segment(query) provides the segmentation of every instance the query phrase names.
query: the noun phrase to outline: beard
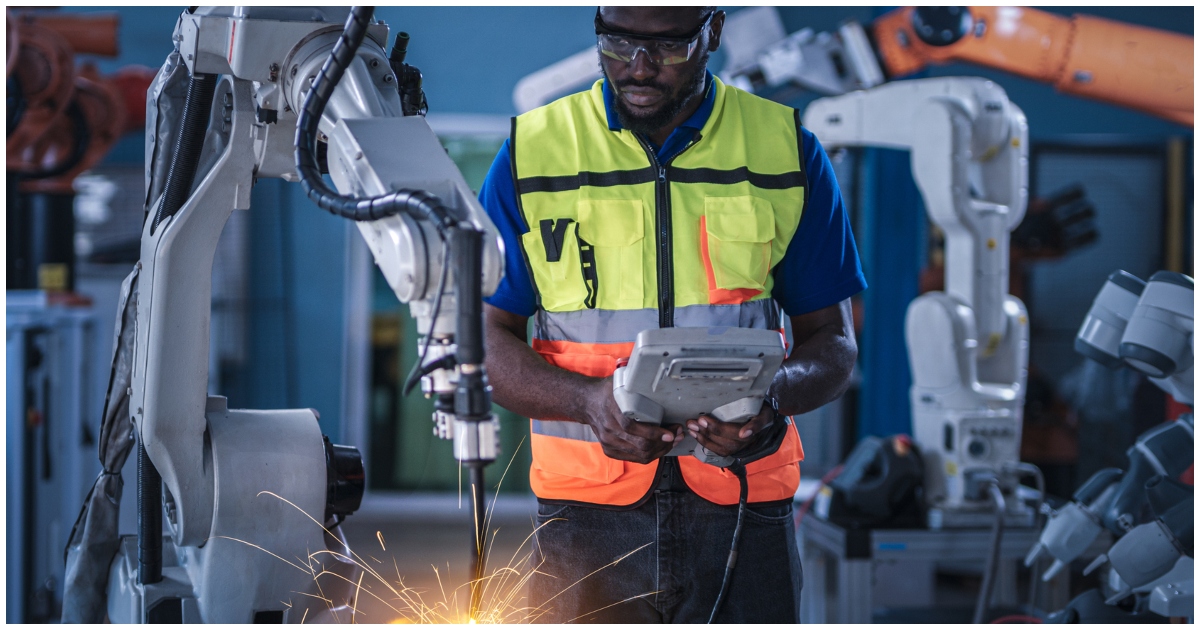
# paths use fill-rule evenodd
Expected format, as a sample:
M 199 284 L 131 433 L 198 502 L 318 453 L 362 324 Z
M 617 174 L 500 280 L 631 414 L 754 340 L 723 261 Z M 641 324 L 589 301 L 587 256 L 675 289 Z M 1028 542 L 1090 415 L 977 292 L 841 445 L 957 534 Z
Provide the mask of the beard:
M 702 93 L 706 76 L 706 69 L 709 52 L 704 46 L 701 50 L 693 71 L 673 94 L 670 90 L 670 85 L 653 80 L 639 81 L 629 79 L 619 84 L 615 82 L 609 77 L 601 64 L 601 71 L 605 78 L 618 94 L 625 87 L 652 87 L 670 96 L 654 110 L 644 113 L 636 113 L 630 109 L 627 103 L 618 96 L 614 101 L 618 119 L 622 126 L 632 132 L 644 135 L 650 135 L 662 129 L 674 120 L 685 108 L 692 97 Z

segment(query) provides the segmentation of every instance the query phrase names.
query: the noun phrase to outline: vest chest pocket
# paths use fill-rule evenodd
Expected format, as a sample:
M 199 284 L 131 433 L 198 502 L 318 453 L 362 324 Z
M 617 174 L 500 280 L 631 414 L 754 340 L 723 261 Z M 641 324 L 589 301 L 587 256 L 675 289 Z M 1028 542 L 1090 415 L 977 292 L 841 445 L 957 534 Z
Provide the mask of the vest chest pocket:
M 553 312 L 582 310 L 594 301 L 594 282 L 591 291 L 585 278 L 584 257 L 590 257 L 590 252 L 582 251 L 578 233 L 579 224 L 571 219 L 542 220 L 543 225 L 531 225 L 531 231 L 521 236 L 522 243 L 533 274 L 543 309 Z
M 701 227 L 702 249 L 708 280 L 711 303 L 739 303 L 756 296 L 764 290 L 770 267 L 771 245 L 774 235 L 774 214 L 770 201 L 750 196 L 710 197 L 705 199 L 705 211 Z
M 642 200 L 582 200 L 578 202 L 579 232 L 581 239 L 593 247 L 596 271 L 598 277 L 596 307 L 604 309 L 641 309 L 644 303 L 644 281 L 643 270 L 645 263 L 643 248 L 645 215 Z

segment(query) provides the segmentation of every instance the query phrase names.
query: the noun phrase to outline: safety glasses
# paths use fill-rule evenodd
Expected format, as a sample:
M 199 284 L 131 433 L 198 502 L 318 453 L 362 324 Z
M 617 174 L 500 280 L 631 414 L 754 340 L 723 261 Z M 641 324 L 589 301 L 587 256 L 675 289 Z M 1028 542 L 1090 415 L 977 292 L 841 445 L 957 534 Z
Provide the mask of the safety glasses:
M 668 37 L 629 33 L 614 30 L 604 25 L 598 8 L 594 21 L 600 52 L 610 58 L 627 63 L 632 62 L 640 50 L 654 64 L 663 66 L 679 64 L 687 61 L 692 57 L 699 45 L 699 37 L 709 25 L 715 12 L 709 12 L 702 24 L 689 35 L 677 37 Z

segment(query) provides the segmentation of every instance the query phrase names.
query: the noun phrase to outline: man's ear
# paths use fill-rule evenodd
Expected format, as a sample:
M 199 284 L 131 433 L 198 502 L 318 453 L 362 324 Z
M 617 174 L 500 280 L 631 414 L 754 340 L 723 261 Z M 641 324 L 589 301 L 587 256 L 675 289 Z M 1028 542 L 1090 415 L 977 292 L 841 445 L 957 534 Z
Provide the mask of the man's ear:
M 723 26 L 726 15 L 724 11 L 718 10 L 714 15 L 710 27 L 712 32 L 712 36 L 709 42 L 708 48 L 709 52 L 714 52 L 719 49 Z

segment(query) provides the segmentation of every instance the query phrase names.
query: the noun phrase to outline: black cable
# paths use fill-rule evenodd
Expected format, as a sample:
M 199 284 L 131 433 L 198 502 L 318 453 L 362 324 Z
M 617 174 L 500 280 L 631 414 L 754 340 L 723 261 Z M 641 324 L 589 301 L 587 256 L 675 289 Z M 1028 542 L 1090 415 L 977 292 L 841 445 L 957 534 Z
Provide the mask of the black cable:
M 1034 531 L 1042 531 L 1045 525 L 1045 513 L 1041 510 L 1046 504 L 1046 486 L 1044 474 L 1036 465 L 1021 462 L 1006 464 L 1003 471 L 1013 473 L 1023 473 L 1034 478 L 1039 495 L 1034 515 Z M 1040 573 L 1041 558 L 1039 555 L 1030 568 L 1030 581 L 1027 606 L 1029 615 L 1036 616 L 1036 607 Z
M 137 471 L 138 479 L 138 583 L 143 585 L 156 583 L 162 580 L 162 482 L 161 477 L 148 455 L 139 430 Z
M 737 550 L 743 525 L 744 515 L 748 498 L 748 482 L 745 467 L 738 461 L 727 468 L 737 476 L 739 483 L 739 495 L 737 519 L 722 583 L 716 600 L 707 623 L 712 624 L 724 602 L 730 584 L 733 571 L 736 564 L 738 554 Z
M 407 396 L 420 379 L 426 372 L 424 365 L 432 337 L 432 332 L 439 314 L 443 295 L 447 279 L 447 274 L 450 261 L 450 247 L 443 247 L 442 267 L 432 310 L 429 333 L 426 337 L 417 361 L 408 374 L 402 392 L 402 396 Z
M 6 124 L 7 130 L 6 137 L 11 135 L 19 125 L 23 117 L 27 105 L 27 101 L 24 96 L 19 79 L 16 74 L 7 77 L 6 86 L 7 90 L 6 99 Z
M 353 59 L 364 38 L 373 13 L 373 7 L 352 7 L 341 36 L 334 46 L 329 57 L 315 77 L 299 114 L 295 144 L 295 162 L 305 194 L 321 208 L 333 214 L 357 221 L 371 221 L 407 212 L 429 221 L 445 242 L 442 271 L 432 313 L 432 322 L 438 318 L 450 258 L 448 233 L 458 223 L 437 197 L 425 191 L 401 190 L 374 197 L 360 199 L 341 195 L 327 185 L 321 176 L 315 149 L 321 116 L 336 86 Z M 410 391 L 419 377 L 432 335 L 427 335 L 420 357 L 406 380 L 404 392 Z
M 373 7 L 352 7 L 342 34 L 334 46 L 329 57 L 314 79 L 299 113 L 295 143 L 295 162 L 305 194 L 319 207 L 333 214 L 357 221 L 372 221 L 406 212 L 430 221 L 445 241 L 449 229 L 458 223 L 437 197 L 425 191 L 405 189 L 373 197 L 355 198 L 341 195 L 327 185 L 321 176 L 315 153 L 319 125 L 323 111 L 335 88 L 353 59 L 364 38 L 373 13 Z
M 988 607 L 995 581 L 1000 558 L 1000 545 L 1004 528 L 1005 502 L 1003 494 L 996 482 L 993 480 L 988 483 L 988 490 L 993 501 L 996 512 L 996 519 L 993 529 L 989 556 L 985 568 L 982 584 L 973 617 L 972 624 L 981 624 Z
M 190 195 L 207 129 L 218 75 L 197 73 L 190 77 L 180 124 L 163 193 L 152 223 L 151 234 L 155 232 L 161 222 L 177 213 Z

